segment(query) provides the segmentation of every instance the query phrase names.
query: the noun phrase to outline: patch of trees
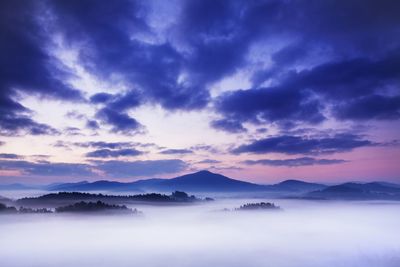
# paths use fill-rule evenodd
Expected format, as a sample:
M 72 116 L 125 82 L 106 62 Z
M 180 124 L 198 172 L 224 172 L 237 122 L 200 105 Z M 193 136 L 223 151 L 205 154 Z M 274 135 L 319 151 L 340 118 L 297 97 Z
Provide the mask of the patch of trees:
M 43 208 L 39 209 L 35 209 L 29 208 L 21 207 L 18 209 L 15 207 L 9 206 L 3 205 L 5 204 L 0 203 L 0 213 L 13 214 L 20 213 L 24 214 L 33 213 L 52 213 L 52 211 L 48 209 Z
M 52 211 L 50 209 L 42 208 L 35 209 L 23 207 L 20 207 L 18 211 L 20 212 L 18 213 L 52 213 Z
M 0 203 L 0 213 L 17 213 L 17 209 L 15 207 L 11 207 L 7 206 L 4 204 Z
M 69 205 L 56 208 L 54 212 L 52 210 L 44 208 L 33 209 L 31 208 L 21 207 L 17 208 L 0 203 L 0 214 L 34 214 L 38 213 L 43 214 L 51 213 L 76 212 L 86 213 L 99 212 L 108 212 L 136 214 L 141 214 L 141 212 L 136 209 L 131 209 L 124 205 L 118 205 L 108 204 L 100 201 L 94 202 L 86 202 L 83 201 Z
M 265 202 L 260 202 L 258 203 L 248 203 L 240 206 L 240 207 L 232 209 L 226 208 L 219 210 L 218 211 L 226 212 L 239 211 L 276 211 L 281 210 L 281 208 L 273 203 Z
M 197 198 L 193 195 L 189 196 L 187 193 L 180 191 L 176 191 L 169 195 L 157 193 L 152 193 L 132 195 L 115 195 L 97 194 L 77 192 L 64 192 L 54 193 L 43 195 L 38 197 L 26 198 L 19 199 L 17 202 L 21 204 L 27 203 L 29 204 L 38 202 L 57 201 L 102 201 L 125 202 L 133 201 L 154 202 L 191 202 L 200 201 L 202 200 Z M 205 200 L 209 201 L 213 199 L 207 197 Z
M 234 209 L 238 211 L 249 210 L 278 210 L 281 208 L 273 203 L 265 202 L 261 202 L 259 203 L 248 203 L 243 205 L 238 208 Z
M 59 213 L 68 212 L 97 212 L 112 211 L 126 213 L 134 213 L 136 214 L 141 213 L 136 209 L 131 209 L 124 205 L 120 205 L 108 204 L 100 201 L 94 202 L 86 202 L 82 201 L 77 203 L 70 205 L 65 206 L 56 208 L 55 211 Z

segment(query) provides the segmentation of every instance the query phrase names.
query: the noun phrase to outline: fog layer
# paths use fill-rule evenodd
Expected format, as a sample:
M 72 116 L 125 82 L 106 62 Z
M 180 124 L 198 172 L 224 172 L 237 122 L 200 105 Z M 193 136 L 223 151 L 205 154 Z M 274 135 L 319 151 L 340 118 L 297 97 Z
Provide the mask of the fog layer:
M 9 267 L 86 266 L 199 266 L 237 267 L 266 266 L 342 267 L 355 266 L 365 267 L 388 266 L 400 266 L 400 204 L 393 202 L 319 202 L 292 200 L 273 200 L 276 204 L 282 207 L 283 211 L 270 211 L 256 212 L 248 211 L 226 212 L 218 211 L 224 208 L 234 208 L 248 202 L 259 202 L 260 200 L 245 200 L 221 200 L 199 205 L 171 207 L 131 206 L 144 212 L 144 216 L 114 216 L 110 217 L 79 215 L 42 214 L 24 215 L 0 215 L 0 258 L 1 266 Z

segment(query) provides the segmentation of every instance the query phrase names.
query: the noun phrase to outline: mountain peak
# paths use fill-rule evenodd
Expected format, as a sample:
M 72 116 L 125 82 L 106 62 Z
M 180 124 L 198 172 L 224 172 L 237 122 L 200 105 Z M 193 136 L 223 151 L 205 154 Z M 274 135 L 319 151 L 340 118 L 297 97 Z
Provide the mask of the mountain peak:
M 220 174 L 211 172 L 207 170 L 202 170 L 197 172 L 188 174 L 171 179 L 165 180 L 160 182 L 160 185 L 166 188 L 177 190 L 190 191 L 188 192 L 195 191 L 222 192 L 233 191 L 231 192 L 244 191 L 249 190 L 247 191 L 259 190 L 264 189 L 264 186 L 258 185 L 243 181 L 233 179 Z
M 202 170 L 197 172 L 186 174 L 172 179 L 185 180 L 201 180 L 206 181 L 204 180 L 212 181 L 220 179 L 229 180 L 231 179 L 223 175 L 216 173 L 211 172 L 207 170 Z
M 287 179 L 289 180 L 285 180 L 277 184 L 283 185 L 284 184 L 305 184 L 306 182 L 298 180 L 292 179 Z
M 210 174 L 217 174 L 207 170 L 201 170 L 199 171 L 198 171 L 194 173 L 191 174 L 201 174 L 205 175 Z

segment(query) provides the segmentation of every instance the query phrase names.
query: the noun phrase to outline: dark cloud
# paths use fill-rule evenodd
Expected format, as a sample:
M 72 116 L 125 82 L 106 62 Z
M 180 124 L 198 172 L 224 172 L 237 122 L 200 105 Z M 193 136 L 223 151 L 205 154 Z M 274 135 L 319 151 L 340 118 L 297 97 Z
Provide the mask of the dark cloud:
M 378 4 L 373 1 L 348 1 L 340 3 L 333 1 L 312 2 L 296 1 L 285 2 L 281 1 L 260 1 L 256 4 L 248 3 L 242 8 L 242 16 L 250 15 L 248 21 L 257 22 L 259 31 L 249 30 L 252 41 L 260 39 L 255 38 L 258 34 L 268 32 L 270 37 L 279 39 L 280 34 L 292 36 L 281 49 L 271 54 L 272 65 L 265 69 L 257 69 L 252 79 L 254 89 L 227 92 L 216 100 L 216 110 L 228 119 L 234 118 L 238 123 L 247 122 L 257 123 L 265 122 L 294 127 L 301 123 L 315 124 L 325 120 L 327 109 L 338 110 L 342 107 L 350 112 L 331 112 L 336 119 L 398 119 L 397 99 L 400 85 L 400 42 L 397 37 L 400 26 L 400 18 L 393 13 L 393 8 L 399 8 L 399 2 L 389 0 Z M 265 16 L 273 9 L 279 16 Z M 266 81 L 274 86 L 260 86 Z M 352 110 L 356 111 L 354 117 L 350 116 Z M 246 24 L 238 20 L 241 26 L 246 27 Z M 267 60 L 262 58 L 256 58 L 261 62 Z M 382 98 L 378 100 L 376 94 Z M 381 103 L 384 107 L 374 103 Z
M 103 108 L 96 113 L 96 117 L 105 124 L 111 125 L 112 127 L 111 131 L 115 133 L 132 134 L 138 133 L 143 130 L 143 126 L 135 119 L 124 113 L 121 113 L 109 108 Z
M 243 123 L 274 123 L 281 127 L 292 128 L 301 124 L 319 124 L 331 115 L 338 120 L 398 119 L 400 48 L 399 30 L 400 26 L 399 2 L 395 0 L 303 1 L 281 1 L 277 0 L 245 1 L 204 0 L 200 1 L 181 1 L 173 13 L 161 14 L 166 17 L 172 16 L 172 23 L 161 29 L 148 23 L 153 11 L 146 1 L 123 0 L 110 2 L 89 0 L 28 1 L 2 1 L 0 11 L 1 62 L 0 67 L 0 134 L 11 135 L 20 133 L 37 134 L 57 134 L 58 130 L 32 120 L 30 111 L 18 102 L 18 93 L 63 100 L 83 100 L 82 94 L 67 83 L 71 73 L 55 59 L 50 48 L 54 33 L 61 34 L 69 48 L 77 49 L 79 63 L 90 73 L 110 84 L 123 85 L 124 91 L 118 92 L 114 89 L 91 96 L 88 102 L 96 105 L 98 123 L 110 125 L 114 133 L 135 134 L 142 128 L 139 122 L 127 114 L 129 110 L 144 104 L 157 104 L 168 110 L 194 110 L 206 107 L 211 99 L 209 89 L 213 84 L 241 71 L 253 72 L 251 88 L 238 88 L 234 91 L 224 93 L 215 100 L 215 109 L 223 118 L 210 123 L 215 128 L 235 133 L 243 130 Z M 92 119 L 88 128 L 97 130 L 98 126 Z
M 200 144 L 190 147 L 190 150 L 195 151 L 205 151 L 213 154 L 220 153 L 219 148 L 218 150 L 215 146 L 202 144 Z
M 298 167 L 302 166 L 321 165 L 327 165 L 338 164 L 347 162 L 346 160 L 336 159 L 318 159 L 310 157 L 303 157 L 299 158 L 288 159 L 276 160 L 267 159 L 255 160 L 248 160 L 241 162 L 247 165 L 256 165 L 256 164 L 272 166 L 277 166 Z
M 312 97 L 309 93 L 289 88 L 264 88 L 245 90 L 241 90 L 227 93 L 218 98 L 216 105 L 217 110 L 229 118 L 235 118 L 237 121 L 258 123 L 269 122 L 277 122 L 281 123 L 292 120 L 314 124 L 318 123 L 324 120 L 324 116 L 321 112 L 321 105 L 317 101 L 312 99 Z
M 99 124 L 96 120 L 90 119 L 84 114 L 81 113 L 77 111 L 74 110 L 72 111 L 67 112 L 65 116 L 68 118 L 73 119 L 85 121 L 85 127 L 90 130 L 96 130 L 100 129 L 100 125 Z M 65 129 L 64 128 L 64 132 L 67 132 L 67 134 L 72 135 L 78 135 L 80 129 L 73 130 L 74 127 L 69 127 Z M 76 132 L 76 134 L 71 134 L 68 132 Z
M 210 151 L 216 148 L 212 147 L 214 146 L 202 144 L 198 144 L 198 145 L 193 146 L 189 149 L 196 150 L 201 150 Z
M 119 149 L 134 145 L 137 143 L 127 142 L 112 142 L 96 141 L 93 141 L 89 142 L 76 142 L 72 144 L 79 147 L 89 147 L 105 149 Z
M 54 128 L 48 125 L 36 122 L 27 116 L 20 113 L 15 113 L 11 110 L 3 110 L 3 107 L 0 107 L 0 135 L 9 136 L 15 136 L 23 134 L 38 135 L 57 135 L 61 133 Z
M 196 83 L 201 84 L 205 84 L 216 81 L 227 75 L 233 74 L 238 68 L 244 64 L 246 53 L 249 47 L 251 36 L 254 31 L 246 25 L 245 21 L 248 14 L 245 4 L 241 1 L 230 2 L 222 1 L 210 1 L 185 1 L 182 10 L 182 16 L 179 22 L 179 34 L 184 44 L 190 47 L 190 53 L 187 60 L 187 68 L 191 75 L 191 79 Z
M 139 1 L 116 1 L 112 3 L 101 3 L 92 0 L 76 1 L 51 1 L 51 7 L 60 29 L 68 40 L 77 45 L 85 41 L 85 45 L 80 47 L 80 56 L 82 64 L 91 72 L 105 79 L 109 79 L 111 74 L 117 74 L 128 87 L 136 88 L 118 100 L 128 108 L 133 104 L 131 92 L 139 92 L 135 97 L 135 102 L 149 101 L 161 104 L 166 109 L 195 109 L 204 107 L 208 98 L 208 91 L 199 86 L 179 82 L 184 60 L 183 56 L 168 42 L 158 43 L 142 42 L 138 36 L 150 36 L 154 34 L 145 22 L 146 10 Z M 104 15 L 105 13 L 111 15 L 114 23 L 110 23 L 110 17 Z
M 112 94 L 106 93 L 98 93 L 90 97 L 90 102 L 96 104 L 101 104 L 109 102 L 114 96 Z
M 16 96 L 21 92 L 30 95 L 35 95 L 62 100 L 72 100 L 76 101 L 82 99 L 80 92 L 71 87 L 65 82 L 66 78 L 69 74 L 51 54 L 46 49 L 50 40 L 48 34 L 39 22 L 38 14 L 43 13 L 39 1 L 2 1 L 0 5 L 0 37 L 1 41 L 0 48 L 0 134 L 5 135 L 30 134 L 34 135 L 53 134 L 59 133 L 56 130 L 47 125 L 36 122 L 31 118 L 29 110 L 18 102 Z
M 296 62 L 300 59 L 304 59 L 307 55 L 309 52 L 308 47 L 306 47 L 302 44 L 300 45 L 295 43 L 287 46 L 286 46 L 275 53 L 271 55 L 271 59 L 277 64 L 280 66 L 285 65 L 292 64 Z
M 400 118 L 400 95 L 392 97 L 390 96 L 374 95 L 370 95 L 372 96 L 363 97 L 340 104 L 337 107 L 334 111 L 334 113 L 337 118 L 351 120 L 360 120 L 383 119 L 396 119 Z
M 266 128 L 259 128 L 255 131 L 260 134 L 267 133 L 268 131 L 268 129 Z
M 384 58 L 379 60 L 373 60 L 366 58 L 359 58 L 337 62 L 322 64 L 309 71 L 304 71 L 300 72 L 289 82 L 295 84 L 299 87 L 310 88 L 319 93 L 326 95 L 330 98 L 338 99 L 342 98 L 345 99 L 364 96 L 377 91 L 384 91 L 391 86 L 398 87 L 400 79 L 398 75 L 400 64 L 400 50 L 391 53 Z
M 153 143 L 134 143 L 136 146 L 145 148 L 149 147 L 153 147 L 159 149 L 164 149 L 165 147 L 158 146 L 157 144 Z
M 137 161 L 106 161 L 96 162 L 96 166 L 99 170 L 103 171 L 106 175 L 117 178 L 124 178 L 144 176 L 150 176 L 164 174 L 180 172 L 186 169 L 188 166 L 184 161 L 177 159 L 169 159 L 167 160 L 159 160 Z
M 326 154 L 350 151 L 356 148 L 376 145 L 368 140 L 363 139 L 359 136 L 350 134 L 337 134 L 331 137 L 312 137 L 290 136 L 286 135 L 282 136 L 269 137 L 264 139 L 256 140 L 248 144 L 242 145 L 232 150 L 234 154 L 247 153 L 261 154 L 270 153 L 297 154 Z
M 85 155 L 86 157 L 95 158 L 108 158 L 124 156 L 138 156 L 149 152 L 147 152 L 136 148 L 148 149 L 150 146 L 156 149 L 160 149 L 162 148 L 153 143 L 127 142 L 111 142 L 99 141 L 77 142 L 71 142 L 58 140 L 57 142 L 52 145 L 55 147 L 61 147 L 69 150 L 73 150 L 73 147 L 88 148 L 94 149 L 92 151 L 88 151 Z
M 107 104 L 106 106 L 110 109 L 114 110 L 119 112 L 128 110 L 129 109 L 137 107 L 141 104 L 141 97 L 139 92 L 135 90 L 130 90 L 126 92 L 121 94 L 117 94 L 113 95 L 108 93 L 99 93 L 94 95 L 90 98 L 90 102 L 96 104 Z
M 218 120 L 214 120 L 210 122 L 211 127 L 215 128 L 215 129 L 224 131 L 232 133 L 242 133 L 247 131 L 240 122 L 237 121 L 232 119 L 220 119 Z
M 100 129 L 100 127 L 97 121 L 95 120 L 87 120 L 86 123 L 86 128 L 90 129 L 91 130 L 96 130 Z
M 0 141 L 0 146 L 3 146 L 5 143 L 6 142 Z
M 307 1 L 237 1 L 232 2 L 220 1 L 185 1 L 179 26 L 179 30 L 187 45 L 191 48 L 188 65 L 194 72 L 204 80 L 213 81 L 230 74 L 246 63 L 245 57 L 249 51 L 250 46 L 258 42 L 282 40 L 285 44 L 282 49 L 272 55 L 272 60 L 278 65 L 291 67 L 300 59 L 306 60 L 315 55 L 314 51 L 323 51 L 326 55 L 335 59 L 358 56 L 362 54 L 371 55 L 383 54 L 399 45 L 400 41 L 395 37 L 398 32 L 399 19 L 394 9 L 399 8 L 398 1 L 388 0 L 382 2 L 353 0 L 339 3 L 335 1 L 315 1 L 311 3 Z M 267 60 L 261 57 L 260 61 Z
M 299 123 L 305 123 L 314 124 L 322 122 L 325 118 L 324 110 L 329 107 L 333 110 L 332 115 L 337 119 L 351 119 L 355 120 L 364 119 L 399 119 L 400 95 L 391 93 L 391 91 L 397 92 L 400 85 L 400 51 L 378 61 L 362 58 L 322 64 L 311 69 L 298 72 L 293 72 L 288 75 L 275 87 L 240 90 L 223 94 L 217 99 L 216 106 L 217 111 L 229 118 L 234 118 L 240 122 L 249 122 L 256 123 L 271 122 L 286 127 L 290 125 L 292 127 Z M 390 95 L 384 95 L 386 91 Z
M 140 96 L 137 91 L 131 90 L 124 94 L 116 96 L 114 100 L 108 104 L 108 108 L 110 108 L 114 110 L 122 111 L 129 110 L 127 109 L 138 107 L 141 103 Z
M 96 117 L 102 122 L 112 126 L 111 132 L 118 133 L 131 134 L 140 132 L 144 127 L 135 119 L 130 117 L 125 111 L 131 108 L 137 107 L 141 104 L 139 97 L 137 93 L 132 90 L 124 94 L 113 95 L 105 93 L 100 93 L 93 96 L 89 99 L 93 103 L 108 103 L 96 113 Z M 88 128 L 93 130 L 100 128 L 98 122 L 93 120 L 89 120 L 87 124 Z
M 6 153 L 0 153 L 0 158 L 5 159 L 19 159 L 24 157 L 16 154 Z
M 168 149 L 161 151 L 160 154 L 168 154 L 166 155 L 175 154 L 192 154 L 193 152 L 192 150 L 188 149 Z
M 136 156 L 144 154 L 144 152 L 134 149 L 119 149 L 115 150 L 105 149 L 101 149 L 97 150 L 86 153 L 86 157 L 99 158 L 119 157 L 122 156 Z
M 75 142 L 71 143 L 62 141 L 61 140 L 55 143 L 55 145 L 71 145 L 79 147 L 88 148 L 109 149 L 122 149 L 134 147 L 144 147 L 142 148 L 153 147 L 158 148 L 157 144 L 151 143 L 127 142 L 113 142 L 99 141 L 79 142 Z

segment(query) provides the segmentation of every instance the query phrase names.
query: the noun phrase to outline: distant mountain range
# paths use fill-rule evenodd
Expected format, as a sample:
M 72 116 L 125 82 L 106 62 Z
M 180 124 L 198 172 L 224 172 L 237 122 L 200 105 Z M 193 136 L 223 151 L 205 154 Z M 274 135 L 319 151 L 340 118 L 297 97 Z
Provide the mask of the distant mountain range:
M 286 180 L 277 184 L 268 186 L 269 189 L 277 191 L 296 192 L 300 193 L 304 192 L 308 192 L 316 190 L 320 190 L 325 188 L 328 186 L 321 184 L 316 183 L 312 183 L 296 180 Z
M 85 181 L 74 183 L 57 183 L 41 186 L 31 186 L 20 184 L 4 185 L 0 185 L 0 190 L 20 190 L 39 189 L 47 191 L 85 192 L 90 191 L 114 191 L 121 192 L 125 191 L 138 192 L 147 192 L 151 191 L 164 192 L 171 192 L 177 190 L 191 192 L 251 192 L 274 191 L 297 192 L 308 192 L 321 189 L 326 187 L 325 185 L 293 180 L 289 180 L 273 185 L 262 185 L 233 179 L 219 174 L 206 171 L 197 172 L 169 179 L 160 179 L 156 178 L 140 180 L 132 182 L 120 182 L 103 180 L 92 182 Z
M 126 183 L 110 181 L 82 182 L 77 183 L 57 184 L 51 185 L 44 188 L 48 191 L 136 191 L 140 192 L 149 191 L 155 191 L 166 192 L 178 190 L 192 192 L 225 192 L 262 191 L 266 189 L 266 186 L 250 183 L 229 178 L 222 175 L 206 171 L 200 171 L 198 172 L 189 174 L 170 179 L 149 179 Z
M 60 192 L 62 191 L 69 192 L 110 191 L 115 192 L 172 192 L 176 190 L 190 192 L 240 193 L 238 192 L 278 193 L 282 196 L 291 196 L 314 199 L 400 199 L 400 185 L 381 182 L 369 183 L 348 183 L 332 186 L 295 180 L 288 180 L 272 185 L 263 185 L 232 179 L 223 175 L 206 171 L 201 171 L 189 174 L 170 179 L 146 179 L 133 182 L 119 182 L 103 180 L 99 181 L 91 182 L 84 181 L 75 183 L 57 183 L 41 186 L 31 186 L 20 184 L 4 185 L 0 185 L 0 190 L 18 190 L 39 189 L 47 191 Z
M 365 184 L 357 183 L 346 183 L 338 185 L 332 186 L 327 187 L 321 190 L 318 190 L 307 193 L 305 197 L 315 199 L 333 199 L 344 200 L 342 199 L 351 200 L 380 199 L 400 200 L 400 186 L 395 184 L 387 183 L 374 182 Z

